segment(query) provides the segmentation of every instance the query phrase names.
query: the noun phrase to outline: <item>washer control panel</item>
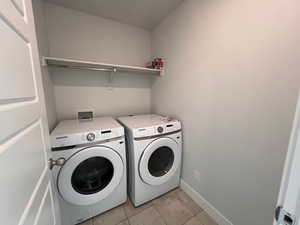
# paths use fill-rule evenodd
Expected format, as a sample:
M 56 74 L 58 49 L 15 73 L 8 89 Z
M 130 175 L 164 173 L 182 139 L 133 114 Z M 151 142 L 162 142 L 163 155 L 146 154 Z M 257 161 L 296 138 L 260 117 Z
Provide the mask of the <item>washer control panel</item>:
M 113 141 L 125 136 L 124 135 L 124 127 L 119 124 L 116 120 L 111 117 L 96 117 L 92 119 L 84 121 L 80 120 L 66 120 L 60 121 L 56 128 L 52 131 L 50 136 L 51 144 L 52 149 L 57 148 L 73 146 L 77 146 L 87 144 L 98 143 L 106 141 Z
M 87 143 L 93 142 L 97 142 L 106 140 L 110 139 L 124 135 L 123 130 L 115 129 L 106 129 L 104 130 L 97 130 L 88 132 L 81 135 L 81 141 L 84 142 L 89 142 Z
M 159 133 L 163 133 L 164 129 L 162 126 L 159 126 L 157 129 L 158 134 Z
M 124 136 L 124 128 L 122 127 L 118 127 L 118 128 L 99 130 L 95 130 L 82 133 L 60 136 L 51 136 L 52 140 L 52 148 L 62 147 L 67 146 L 84 144 L 103 141 L 110 139 L 111 139 Z

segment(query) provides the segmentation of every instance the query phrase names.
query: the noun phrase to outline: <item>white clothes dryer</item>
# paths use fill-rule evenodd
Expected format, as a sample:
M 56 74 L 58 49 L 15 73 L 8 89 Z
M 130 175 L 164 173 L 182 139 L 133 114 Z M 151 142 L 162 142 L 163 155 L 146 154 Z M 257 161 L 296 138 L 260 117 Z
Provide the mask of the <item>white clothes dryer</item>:
M 124 129 L 117 121 L 109 117 L 95 118 L 89 121 L 67 120 L 60 122 L 51 134 L 53 165 L 58 165 L 53 167 L 53 175 L 58 195 L 63 225 L 74 225 L 86 220 L 125 202 L 127 198 L 126 156 L 125 146 Z
M 120 117 L 117 120 L 125 126 L 127 146 L 128 162 L 128 193 L 133 205 L 138 206 L 159 196 L 179 186 L 180 182 L 181 161 L 182 153 L 182 142 L 181 123 L 177 120 L 157 115 L 136 115 L 132 116 Z

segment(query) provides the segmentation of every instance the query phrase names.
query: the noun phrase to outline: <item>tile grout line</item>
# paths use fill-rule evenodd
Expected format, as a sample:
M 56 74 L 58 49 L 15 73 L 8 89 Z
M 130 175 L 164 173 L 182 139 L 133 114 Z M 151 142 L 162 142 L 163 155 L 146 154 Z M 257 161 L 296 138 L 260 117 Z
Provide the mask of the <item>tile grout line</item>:
M 130 218 L 135 216 L 152 207 L 155 210 L 159 217 L 165 225 L 168 225 L 166 218 L 164 217 L 162 213 L 159 209 L 159 203 L 152 200 L 148 202 L 149 206 L 138 213 L 131 216 L 127 213 L 126 208 L 127 204 L 131 205 L 131 202 L 127 202 L 131 200 L 129 200 L 119 206 L 122 210 L 125 216 L 124 219 L 119 222 L 119 223 L 113 225 L 117 225 L 123 223 L 127 221 L 128 225 L 131 225 Z M 192 213 L 191 217 L 189 217 L 181 224 L 179 225 L 185 225 L 192 219 L 206 212 L 201 208 L 200 207 L 201 210 L 197 213 Z M 178 193 L 180 192 L 176 192 L 166 198 L 167 199 L 172 196 L 182 204 L 179 194 Z M 95 218 L 97 217 L 92 217 L 90 222 L 89 225 L 96 225 L 96 221 Z M 160 198 L 164 201 L 165 200 L 161 197 L 158 198 Z M 193 201 L 194 202 L 192 198 L 191 201 Z
M 122 205 L 118 206 L 122 209 L 125 216 L 125 218 L 116 224 L 114 225 L 117 225 L 123 223 L 124 221 L 128 221 L 128 217 L 125 209 L 125 204 L 127 204 L 127 202 L 123 203 Z
M 187 220 L 183 225 L 184 225 L 193 218 L 202 213 L 205 212 L 203 208 L 199 207 L 200 209 L 200 211 L 196 213 L 195 214 L 196 215 L 194 215 Z M 190 198 L 190 202 L 191 201 L 197 205 L 197 203 L 192 199 L 188 196 Z M 177 195 L 176 193 L 176 197 L 180 202 L 180 200 Z M 186 194 L 181 188 L 180 189 L 181 191 Z M 194 213 L 190 210 L 192 213 L 193 215 Z
M 129 225 L 131 225 L 129 218 L 130 218 L 127 214 L 126 209 L 125 211 L 125 206 L 127 203 L 128 202 L 126 202 L 123 207 L 126 217 L 127 220 Z M 129 199 L 126 201 L 131 201 Z M 128 203 L 130 204 L 132 203 L 130 202 Z
M 125 212 L 126 219 L 129 225 L 131 225 L 130 221 L 129 220 L 129 215 L 128 217 L 127 213 L 125 209 L 125 205 L 128 203 L 126 202 L 123 206 L 124 214 Z M 129 199 L 126 201 L 131 201 Z M 130 204 L 130 203 L 129 202 L 129 204 Z M 125 221 L 125 220 L 124 219 L 124 221 Z
M 166 225 L 168 225 L 164 218 L 161 214 L 159 210 L 160 209 L 158 209 L 155 207 L 156 205 L 154 202 L 153 205 L 154 208 L 158 213 Z M 195 217 L 197 217 L 195 216 L 199 214 L 197 214 L 193 215 L 193 212 L 191 217 L 190 217 L 182 224 L 180 225 L 185 225 L 188 221 Z M 178 197 L 178 193 L 174 193 L 175 198 L 180 202 L 180 199 Z
M 167 225 L 167 224 L 164 218 L 159 211 L 155 206 L 155 204 L 153 204 L 153 206 L 154 210 L 158 213 L 159 217 L 163 220 L 164 224 Z

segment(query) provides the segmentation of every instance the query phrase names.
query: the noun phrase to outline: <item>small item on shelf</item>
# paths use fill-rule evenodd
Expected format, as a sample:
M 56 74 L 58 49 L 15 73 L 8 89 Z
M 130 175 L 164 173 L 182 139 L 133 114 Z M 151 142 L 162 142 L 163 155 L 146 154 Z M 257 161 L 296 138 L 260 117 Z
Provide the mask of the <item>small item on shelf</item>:
M 155 58 L 154 60 L 147 63 L 146 66 L 147 68 L 154 69 L 162 69 L 164 65 L 164 63 L 162 59 L 163 58 Z

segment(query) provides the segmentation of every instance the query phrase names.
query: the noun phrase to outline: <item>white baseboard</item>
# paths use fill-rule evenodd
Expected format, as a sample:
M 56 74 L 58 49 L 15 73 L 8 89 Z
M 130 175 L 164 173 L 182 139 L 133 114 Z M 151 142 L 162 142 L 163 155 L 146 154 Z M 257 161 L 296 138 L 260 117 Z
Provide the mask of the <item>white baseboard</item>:
M 181 178 L 181 183 L 180 185 L 181 189 L 189 195 L 205 212 L 219 225 L 234 225 L 223 215 L 213 206 L 196 191 L 189 185 L 183 180 Z

